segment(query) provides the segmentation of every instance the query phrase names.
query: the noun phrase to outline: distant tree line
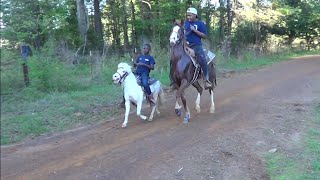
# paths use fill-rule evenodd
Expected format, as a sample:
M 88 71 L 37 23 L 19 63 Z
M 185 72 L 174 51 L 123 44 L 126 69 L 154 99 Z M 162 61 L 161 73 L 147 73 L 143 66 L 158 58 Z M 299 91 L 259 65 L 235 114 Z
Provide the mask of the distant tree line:
M 320 19 L 320 3 L 316 0 L 207 0 L 200 1 L 196 0 L 62 0 L 58 1 L 46 0 L 2 0 L 1 5 L 2 15 L 1 20 L 2 25 L 1 34 L 8 47 L 16 45 L 23 42 L 32 45 L 34 49 L 41 51 L 48 43 L 53 42 L 64 46 L 75 51 L 79 54 L 86 54 L 90 51 L 96 51 L 102 54 L 110 53 L 121 54 L 131 51 L 133 47 L 137 47 L 146 41 L 150 41 L 162 48 L 168 48 L 168 39 L 173 19 L 185 19 L 186 9 L 191 6 L 197 8 L 201 19 L 207 24 L 208 32 L 208 44 L 212 49 L 221 50 L 225 55 L 235 54 L 244 49 L 250 47 L 262 50 L 268 47 L 272 36 L 280 37 L 278 44 L 291 46 L 296 39 L 300 39 L 305 44 L 307 49 L 319 47 Z

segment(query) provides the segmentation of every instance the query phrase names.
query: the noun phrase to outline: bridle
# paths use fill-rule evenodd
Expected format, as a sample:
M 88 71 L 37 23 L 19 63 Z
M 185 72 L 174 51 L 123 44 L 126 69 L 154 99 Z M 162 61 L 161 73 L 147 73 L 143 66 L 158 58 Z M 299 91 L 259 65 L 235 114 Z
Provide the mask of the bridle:
M 122 75 L 117 71 L 116 73 L 120 76 L 119 84 L 122 85 L 122 84 L 125 79 L 129 74 L 130 73 L 126 72 Z M 117 70 L 122 69 L 124 68 L 120 68 Z
M 180 30 L 182 29 L 183 31 L 183 28 L 177 25 L 175 27 L 179 27 L 179 28 L 176 32 L 174 27 L 173 29 L 171 34 L 174 33 L 178 34 L 177 35 L 177 37 L 178 41 L 174 43 L 176 44 L 173 45 L 176 45 L 180 43 L 182 39 L 180 34 L 179 31 Z

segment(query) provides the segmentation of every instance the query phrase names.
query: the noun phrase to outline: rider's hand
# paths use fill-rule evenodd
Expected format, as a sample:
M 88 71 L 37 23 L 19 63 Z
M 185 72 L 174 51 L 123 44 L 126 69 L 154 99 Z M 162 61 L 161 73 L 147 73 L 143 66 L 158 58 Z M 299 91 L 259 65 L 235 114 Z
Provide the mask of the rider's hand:
M 190 25 L 190 27 L 191 31 L 195 31 L 196 30 L 195 26 Z

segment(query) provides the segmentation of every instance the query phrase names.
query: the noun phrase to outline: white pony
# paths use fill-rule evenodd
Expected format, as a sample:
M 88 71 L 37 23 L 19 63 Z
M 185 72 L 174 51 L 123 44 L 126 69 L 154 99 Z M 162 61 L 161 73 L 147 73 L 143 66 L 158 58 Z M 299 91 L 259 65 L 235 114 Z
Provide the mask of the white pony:
M 144 98 L 144 94 L 143 87 L 139 86 L 137 82 L 135 75 L 132 73 L 131 66 L 126 63 L 123 62 L 118 64 L 118 68 L 116 72 L 113 76 L 113 81 L 114 83 L 118 83 L 122 85 L 124 93 L 125 105 L 125 118 L 122 127 L 126 127 L 128 122 L 128 118 L 130 110 L 130 106 L 131 102 L 135 103 L 137 106 L 137 115 L 142 119 L 146 121 L 147 117 L 141 114 L 142 103 L 143 103 Z M 158 105 L 158 96 L 160 101 L 161 101 L 163 94 L 161 83 L 158 79 L 156 82 L 149 86 L 153 95 L 154 101 L 155 99 L 155 104 L 152 108 L 152 111 L 148 120 L 148 121 L 152 121 L 153 119 L 154 114 L 155 110 L 156 110 L 158 114 L 160 113 L 157 107 Z

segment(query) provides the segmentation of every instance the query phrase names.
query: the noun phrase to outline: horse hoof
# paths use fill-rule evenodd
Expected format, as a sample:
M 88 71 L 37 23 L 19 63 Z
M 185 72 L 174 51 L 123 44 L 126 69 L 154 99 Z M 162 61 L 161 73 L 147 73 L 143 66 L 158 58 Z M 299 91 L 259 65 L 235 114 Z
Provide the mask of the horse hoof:
M 148 118 L 146 116 L 142 115 L 140 116 L 142 120 L 146 120 Z
M 212 113 L 215 113 L 215 108 L 214 107 L 209 109 L 211 110 L 208 112 Z
M 200 113 L 201 111 L 200 107 L 196 107 L 195 109 L 197 113 Z
M 148 120 L 149 122 L 153 121 L 153 118 L 149 118 Z
M 176 115 L 180 117 L 182 113 L 181 114 L 181 109 L 175 109 L 175 111 Z
M 184 125 L 185 124 L 189 123 L 190 119 L 190 115 L 186 115 L 183 120 Z
M 122 126 L 124 128 L 128 127 L 127 126 L 127 124 L 123 123 Z

